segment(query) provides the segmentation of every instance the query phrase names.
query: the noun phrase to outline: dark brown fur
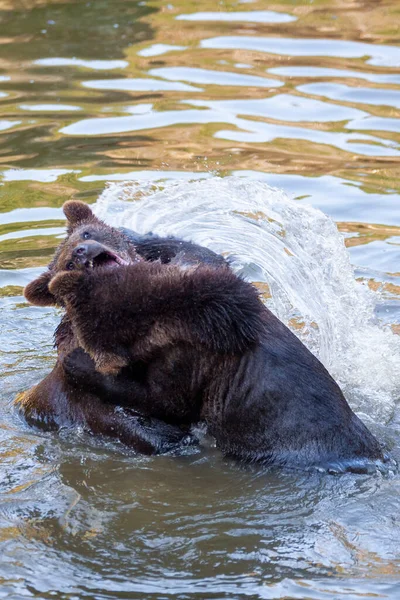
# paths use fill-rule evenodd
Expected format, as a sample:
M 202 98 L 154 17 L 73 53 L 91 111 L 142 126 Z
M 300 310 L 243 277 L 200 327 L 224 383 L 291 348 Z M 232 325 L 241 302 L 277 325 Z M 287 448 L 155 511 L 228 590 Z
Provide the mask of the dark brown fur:
M 106 374 L 117 374 L 121 368 L 136 360 L 147 360 L 162 348 L 170 348 L 175 345 L 185 344 L 200 351 L 222 354 L 241 354 L 258 343 L 263 326 L 264 310 L 254 287 L 240 279 L 230 269 L 216 269 L 202 265 L 185 271 L 176 266 L 167 266 L 156 263 L 142 262 L 110 270 L 97 269 L 92 272 L 62 272 L 55 276 L 49 287 L 52 294 L 66 305 L 68 315 L 73 325 L 80 344 L 95 360 L 97 370 Z
M 165 452 L 191 440 L 186 427 L 173 426 L 154 419 L 145 418 L 136 411 L 126 408 L 115 407 L 103 402 L 104 386 L 99 386 L 97 390 L 89 389 L 66 371 L 64 363 L 72 354 L 73 358 L 79 349 L 79 344 L 68 318 L 64 317 L 56 332 L 55 341 L 58 356 L 55 367 L 40 383 L 17 398 L 16 404 L 28 422 L 37 426 L 56 429 L 78 425 L 82 426 L 94 434 L 104 434 L 122 441 L 140 452 L 149 453 Z M 136 262 L 141 259 L 136 252 L 136 247 L 141 246 L 141 237 L 128 230 L 120 231 L 106 225 L 96 218 L 88 206 L 82 202 L 72 201 L 65 204 L 63 208 L 68 220 L 68 235 L 65 241 L 61 243 L 46 271 L 25 288 L 25 295 L 28 301 L 38 306 L 51 306 L 56 304 L 56 300 L 49 290 L 49 282 L 59 271 L 66 268 L 73 250 L 78 244 L 91 242 L 81 236 L 90 229 L 92 240 L 111 248 L 128 261 Z M 179 261 L 195 264 L 203 250 L 198 246 L 177 240 L 170 241 L 154 236 L 143 237 L 143 251 L 144 257 L 154 261 L 158 252 L 164 256 L 166 262 L 171 262 L 178 251 L 181 255 Z M 81 351 L 80 364 L 89 358 Z M 207 260 L 213 260 L 213 252 L 206 251 Z M 127 380 L 125 375 L 121 380 L 120 387 Z M 221 257 L 216 257 L 218 264 L 224 261 Z M 75 264 L 76 268 L 82 268 L 81 264 Z M 118 378 L 114 378 L 115 383 L 118 384 Z

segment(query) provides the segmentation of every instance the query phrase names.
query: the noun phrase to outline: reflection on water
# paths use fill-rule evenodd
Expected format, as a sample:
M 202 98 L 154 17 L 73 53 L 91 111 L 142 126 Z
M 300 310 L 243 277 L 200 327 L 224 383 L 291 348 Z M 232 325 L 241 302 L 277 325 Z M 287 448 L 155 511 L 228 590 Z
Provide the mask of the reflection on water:
M 338 69 L 319 67 L 314 67 L 291 66 L 287 67 L 281 67 L 269 69 L 268 72 L 280 76 L 312 78 L 343 78 L 364 79 L 371 82 L 378 83 L 387 83 L 400 84 L 400 75 L 392 74 L 376 74 L 359 71 L 354 71 L 342 69 Z M 357 88 L 353 91 L 357 92 Z
M 383 106 L 391 106 L 396 108 L 400 108 L 400 91 L 364 88 L 353 88 L 346 85 L 324 83 L 310 84 L 297 87 L 299 91 L 308 94 L 322 96 L 332 99 L 352 103 Z M 394 131 L 400 131 L 400 122 L 398 121 L 398 127 Z
M 117 69 L 123 69 L 129 65 L 128 61 L 120 60 L 84 60 L 73 57 L 71 58 L 46 58 L 33 61 L 33 64 L 44 66 L 55 67 L 74 66 L 97 70 L 105 70 L 107 71 Z
M 20 290 L 47 263 L 63 233 L 62 203 L 71 197 L 95 201 L 108 180 L 141 179 L 148 203 L 121 213 L 125 226 L 134 213 L 141 216 L 137 228 L 164 227 L 236 255 L 236 267 L 247 265 L 247 275 L 265 284 L 266 301 L 319 353 L 340 380 L 350 400 L 398 458 L 400 439 L 398 404 L 398 341 L 389 331 L 400 331 L 400 235 L 399 186 L 400 100 L 399 2 L 280 1 L 268 6 L 260 0 L 215 2 L 98 0 L 0 2 L 0 406 L 1 472 L 0 536 L 2 544 L 0 597 L 81 598 L 326 598 L 399 597 L 399 474 L 329 478 L 316 474 L 282 473 L 240 467 L 222 459 L 209 440 L 201 451 L 179 457 L 139 458 L 120 446 L 93 439 L 81 431 L 65 431 L 58 435 L 30 430 L 11 409 L 12 398 L 48 372 L 54 360 L 51 338 L 59 316 L 54 310 L 26 307 Z M 355 283 L 339 238 L 306 202 L 332 216 L 344 236 L 357 279 L 369 286 L 372 296 Z M 264 204 L 257 180 L 287 190 L 299 203 L 287 212 L 279 191 Z M 156 191 L 151 186 L 159 179 L 206 179 L 193 197 L 189 183 Z M 113 201 L 127 188 L 117 183 L 96 206 L 113 220 Z M 274 208 L 276 217 L 263 227 L 255 212 Z M 222 183 L 212 177 L 230 175 L 246 180 Z M 202 190 L 207 214 L 198 209 Z M 276 237 L 280 222 L 287 237 Z M 283 243 L 296 256 L 281 253 Z
M 295 21 L 297 18 L 288 14 L 271 11 L 259 11 L 255 10 L 251 11 L 241 11 L 237 10 L 233 12 L 225 12 L 221 11 L 215 12 L 198 12 L 190 14 L 181 14 L 176 17 L 177 20 L 196 21 L 209 21 L 216 22 L 220 21 L 237 22 L 241 23 L 245 22 L 260 23 L 285 23 Z
M 153 76 L 175 81 L 182 80 L 200 84 L 211 85 L 259 87 L 281 87 L 283 83 L 276 80 L 244 74 L 209 70 L 205 69 L 185 67 L 164 68 L 152 69 L 149 73 Z
M 252 50 L 265 53 L 292 56 L 312 56 L 348 58 L 358 58 L 369 57 L 366 63 L 371 65 L 393 67 L 400 66 L 400 48 L 393 46 L 372 45 L 360 42 L 337 40 L 304 39 L 256 37 L 238 36 L 224 36 L 204 40 L 200 43 L 203 48 Z

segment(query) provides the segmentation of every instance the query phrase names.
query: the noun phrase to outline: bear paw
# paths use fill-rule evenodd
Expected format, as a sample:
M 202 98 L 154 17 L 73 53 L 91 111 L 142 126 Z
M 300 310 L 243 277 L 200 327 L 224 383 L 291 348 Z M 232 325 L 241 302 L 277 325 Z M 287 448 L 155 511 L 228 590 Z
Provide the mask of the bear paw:
M 80 284 L 82 280 L 82 274 L 79 272 L 74 272 L 64 271 L 57 274 L 50 282 L 48 287 L 51 294 L 52 294 L 58 299 L 64 299 L 68 296 L 72 294 L 78 289 Z

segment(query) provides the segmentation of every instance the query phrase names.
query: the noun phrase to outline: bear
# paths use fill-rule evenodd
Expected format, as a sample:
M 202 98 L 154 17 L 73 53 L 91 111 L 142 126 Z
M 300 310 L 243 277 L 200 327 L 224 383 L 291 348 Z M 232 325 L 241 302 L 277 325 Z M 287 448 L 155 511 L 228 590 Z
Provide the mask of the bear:
M 229 266 L 229 261 L 224 257 L 205 247 L 190 242 L 175 238 L 171 236 L 163 238 L 151 233 L 141 235 L 127 228 L 121 227 L 117 229 L 124 234 L 126 238 L 134 244 L 136 251 L 141 257 L 150 262 L 158 261 L 165 265 L 171 263 L 183 267 L 203 264 L 215 267 L 225 267 Z
M 118 375 L 120 369 L 138 360 L 145 361 L 161 348 L 182 344 L 203 348 L 204 352 L 229 353 L 242 353 L 258 340 L 262 322 L 262 306 L 255 288 L 238 277 L 230 269 L 218 270 L 201 265 L 186 271 L 175 265 L 166 266 L 159 263 L 150 264 L 136 257 L 129 263 L 125 262 L 121 255 L 112 255 L 119 259 L 112 261 L 112 270 L 107 261 L 101 257 L 110 255 L 103 245 L 95 241 L 79 244 L 68 254 L 73 237 L 61 254 L 56 266 L 63 265 L 66 261 L 69 271 L 61 271 L 49 283 L 49 291 L 65 309 L 82 348 L 94 358 L 97 370 L 106 375 Z M 117 309 L 113 299 L 116 290 L 118 294 L 118 304 L 125 305 L 125 312 Z M 102 299 L 95 307 L 95 297 Z
M 386 461 L 380 444 L 350 408 L 337 384 L 318 360 L 287 327 L 263 305 L 254 286 L 240 278 L 227 266 L 165 264 L 143 260 L 134 248 L 122 248 L 110 232 L 88 210 L 70 205 L 65 211 L 70 223 L 69 236 L 57 253 L 48 275 L 47 293 L 65 308 L 77 345 L 66 357 L 67 372 L 73 373 L 82 390 L 94 395 L 109 406 L 114 404 L 140 412 L 145 418 L 156 419 L 169 426 L 189 427 L 193 423 L 203 420 L 223 454 L 240 460 L 284 467 L 304 468 L 334 465 L 342 470 L 363 470 L 368 461 Z M 32 301 L 33 296 L 28 286 L 26 296 Z
M 101 399 L 94 389 L 85 388 L 66 367 L 69 357 L 79 357 L 82 365 L 89 358 L 79 347 L 70 322 L 64 316 L 55 333 L 55 345 L 57 349 L 57 361 L 51 372 L 37 385 L 17 397 L 15 405 L 29 424 L 47 429 L 57 430 L 78 425 L 96 435 L 104 435 L 117 439 L 142 454 L 156 454 L 168 452 L 197 442 L 186 427 L 171 425 L 153 418 L 146 418 L 132 409 L 113 406 L 104 402 L 103 397 L 108 391 L 106 378 L 104 378 L 104 389 L 100 386 Z M 130 256 L 165 263 L 176 262 L 183 266 L 197 264 L 202 261 L 210 265 L 227 266 L 225 259 L 208 249 L 176 238 L 161 238 L 153 234 L 141 235 L 128 229 L 115 230 L 95 219 L 89 207 L 84 202 L 72 201 L 63 205 L 68 221 L 68 238 L 83 223 L 97 226 L 97 234 L 101 239 L 122 252 L 128 261 Z M 28 301 L 37 306 L 51 306 L 57 303 L 47 286 L 55 273 L 55 265 L 65 243 L 64 241 L 58 248 L 55 256 L 44 273 L 26 287 L 25 294 Z M 114 379 L 120 390 L 129 378 L 125 372 L 120 383 Z M 107 262 L 106 256 L 98 259 Z M 108 260 L 112 265 L 111 254 Z

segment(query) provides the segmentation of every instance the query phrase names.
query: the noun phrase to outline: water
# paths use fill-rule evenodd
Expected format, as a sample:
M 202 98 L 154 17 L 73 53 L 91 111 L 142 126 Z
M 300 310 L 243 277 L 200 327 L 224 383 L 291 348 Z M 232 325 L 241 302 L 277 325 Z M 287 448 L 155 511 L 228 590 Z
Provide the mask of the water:
M 23 286 L 47 264 L 63 234 L 62 202 L 72 197 L 95 203 L 95 211 L 112 223 L 180 235 L 232 256 L 232 266 L 257 284 L 267 305 L 316 353 L 340 383 L 352 406 L 399 460 L 400 432 L 400 314 L 399 103 L 400 90 L 399 9 L 396 0 L 376 4 L 323 1 L 305 2 L 206 2 L 43 2 L 7 0 L 0 5 L 0 303 L 0 436 L 1 440 L 0 597 L 15 598 L 253 598 L 398 598 L 400 566 L 399 476 L 397 468 L 386 474 L 329 476 L 316 473 L 289 473 L 240 466 L 222 458 L 209 439 L 201 450 L 182 456 L 139 458 L 123 447 L 72 429 L 57 434 L 30 429 L 13 410 L 12 398 L 47 374 L 55 360 L 51 337 L 60 316 L 53 310 L 28 307 L 21 294 Z

